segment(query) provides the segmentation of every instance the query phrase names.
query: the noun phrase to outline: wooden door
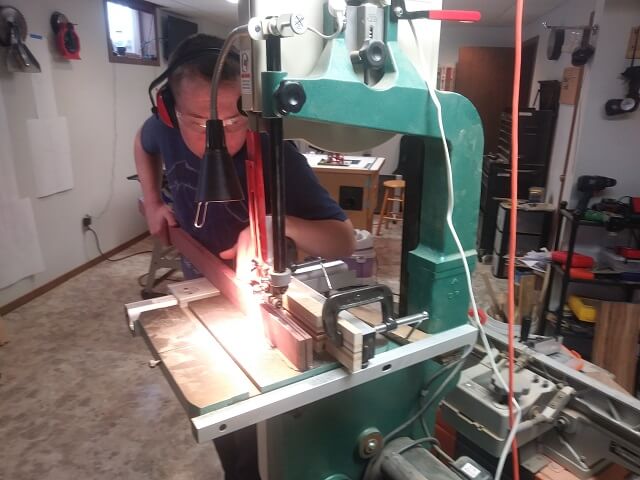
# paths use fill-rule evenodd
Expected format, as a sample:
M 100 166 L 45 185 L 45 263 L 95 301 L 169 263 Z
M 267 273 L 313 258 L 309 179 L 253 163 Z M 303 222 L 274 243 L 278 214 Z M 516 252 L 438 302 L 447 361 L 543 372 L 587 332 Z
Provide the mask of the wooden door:
M 500 120 L 500 113 L 506 109 L 510 109 L 511 103 L 513 78 L 514 48 L 490 47 L 461 47 L 459 53 L 456 74 L 455 91 L 467 97 L 475 106 L 479 113 L 483 124 L 485 139 L 485 153 L 496 152 Z
M 539 38 L 540 37 L 536 36 L 522 43 L 521 81 L 520 84 L 520 109 L 525 109 L 529 107 L 529 102 L 531 95 L 531 91 L 538 46 Z

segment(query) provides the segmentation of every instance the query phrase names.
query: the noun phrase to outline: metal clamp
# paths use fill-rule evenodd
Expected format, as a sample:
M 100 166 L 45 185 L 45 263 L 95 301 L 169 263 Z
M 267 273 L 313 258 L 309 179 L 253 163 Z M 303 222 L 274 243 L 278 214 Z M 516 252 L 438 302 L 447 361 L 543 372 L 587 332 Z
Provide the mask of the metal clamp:
M 393 314 L 393 294 L 387 285 L 377 285 L 361 287 L 332 295 L 324 302 L 322 313 L 323 326 L 327 335 L 336 346 L 341 346 L 343 341 L 342 333 L 338 327 L 338 318 L 341 311 L 360 306 L 380 302 L 382 311 L 382 323 L 374 327 L 376 333 L 385 333 L 393 330 L 402 325 L 418 325 L 429 319 L 429 315 L 426 311 L 400 318 L 395 318 Z
M 379 302 L 381 303 L 383 322 L 386 324 L 395 324 L 393 317 L 393 295 L 389 287 L 384 285 L 372 285 L 358 288 L 335 294 L 329 297 L 324 303 L 322 311 L 322 319 L 325 332 L 332 342 L 337 346 L 342 346 L 343 341 L 342 334 L 338 327 L 338 317 L 340 312 L 346 310 L 356 307 Z

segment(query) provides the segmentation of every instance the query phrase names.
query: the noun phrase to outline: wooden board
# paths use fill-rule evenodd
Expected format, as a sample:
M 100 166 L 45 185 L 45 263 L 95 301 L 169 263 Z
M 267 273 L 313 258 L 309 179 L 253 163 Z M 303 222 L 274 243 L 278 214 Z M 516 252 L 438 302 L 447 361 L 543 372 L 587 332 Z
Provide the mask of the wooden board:
M 211 284 L 211 282 L 206 278 L 203 277 L 184 281 L 183 282 L 171 283 L 167 286 L 170 292 L 178 301 L 181 306 L 185 306 L 190 302 L 213 296 L 216 296 L 220 294 L 219 290 Z
M 636 304 L 616 302 L 602 302 L 596 324 L 596 331 L 593 344 L 593 363 L 609 371 L 615 375 L 615 381 L 630 393 L 635 394 L 635 386 L 637 362 L 638 342 L 640 334 L 640 304 Z
M 326 334 L 322 333 L 315 333 L 309 329 L 306 325 L 296 319 L 296 323 L 298 327 L 302 328 L 307 334 L 311 336 L 313 344 L 313 350 L 316 354 L 325 351 L 325 345 L 327 338 Z
M 281 318 L 285 323 L 288 329 L 289 328 L 295 333 L 298 341 L 304 344 L 304 350 L 306 357 L 307 368 L 311 368 L 313 363 L 313 356 L 314 348 L 312 336 L 302 328 L 289 312 L 283 309 L 278 309 Z
M 530 275 L 522 275 L 520 278 L 520 282 L 518 288 L 518 299 L 515 323 L 520 325 L 523 317 L 532 315 L 533 309 L 538 297 L 538 293 L 535 288 L 537 280 L 537 276 L 532 274 Z
M 162 367 L 177 395 L 190 416 L 197 416 L 247 398 L 257 392 L 247 377 L 237 366 L 224 350 L 206 330 L 199 321 L 179 307 L 170 307 L 142 313 L 139 320 L 142 332 L 151 350 L 162 362 Z
M 340 362 L 345 367 L 351 372 L 362 370 L 362 351 L 355 353 L 343 347 L 339 348 L 335 346 L 332 342 L 328 341 L 325 346 L 327 352 Z
M 297 326 L 291 318 L 289 313 L 284 310 L 279 309 L 263 303 L 261 310 L 264 330 L 267 338 L 272 346 L 278 349 L 295 368 L 300 371 L 304 371 L 310 368 L 313 360 L 313 342 L 311 336 Z
M 640 59 L 640 26 L 636 26 L 631 29 L 629 37 L 627 49 L 625 57 L 627 59 Z
M 231 268 L 215 255 L 210 252 L 195 239 L 178 227 L 174 227 L 169 229 L 171 242 L 181 254 L 185 256 L 196 268 L 214 286 L 238 309 L 248 315 L 258 315 L 257 306 L 253 292 L 249 285 L 237 280 L 235 273 Z
M 284 307 L 309 329 L 313 333 L 319 334 L 324 332 L 322 320 L 322 310 L 324 299 L 322 295 L 293 277 L 287 291 L 283 298 Z

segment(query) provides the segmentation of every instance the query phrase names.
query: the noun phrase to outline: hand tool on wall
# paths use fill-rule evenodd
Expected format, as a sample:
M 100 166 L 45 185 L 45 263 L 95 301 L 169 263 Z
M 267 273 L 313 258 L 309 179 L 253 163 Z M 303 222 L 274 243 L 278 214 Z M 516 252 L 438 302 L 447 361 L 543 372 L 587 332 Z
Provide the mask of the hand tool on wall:
M 25 43 L 28 31 L 26 21 L 21 12 L 15 8 L 10 6 L 0 6 L 0 46 L 8 47 L 8 52 L 6 56 L 6 61 L 7 69 L 11 72 L 39 73 L 41 69 L 37 60 Z
M 60 54 L 67 60 L 80 60 L 80 40 L 78 35 L 75 30 L 75 26 L 63 13 L 55 11 L 51 16 L 50 23 L 56 39 L 56 45 Z

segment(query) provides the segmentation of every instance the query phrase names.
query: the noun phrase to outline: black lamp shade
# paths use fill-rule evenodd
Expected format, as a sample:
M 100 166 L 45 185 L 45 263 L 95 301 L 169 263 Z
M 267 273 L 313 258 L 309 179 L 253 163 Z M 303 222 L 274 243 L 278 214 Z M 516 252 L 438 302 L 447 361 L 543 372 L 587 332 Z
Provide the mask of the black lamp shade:
M 221 120 L 208 120 L 206 129 L 207 141 L 199 176 L 196 194 L 196 203 L 237 201 L 243 200 L 244 195 L 233 160 L 229 154 L 224 143 L 224 128 Z

